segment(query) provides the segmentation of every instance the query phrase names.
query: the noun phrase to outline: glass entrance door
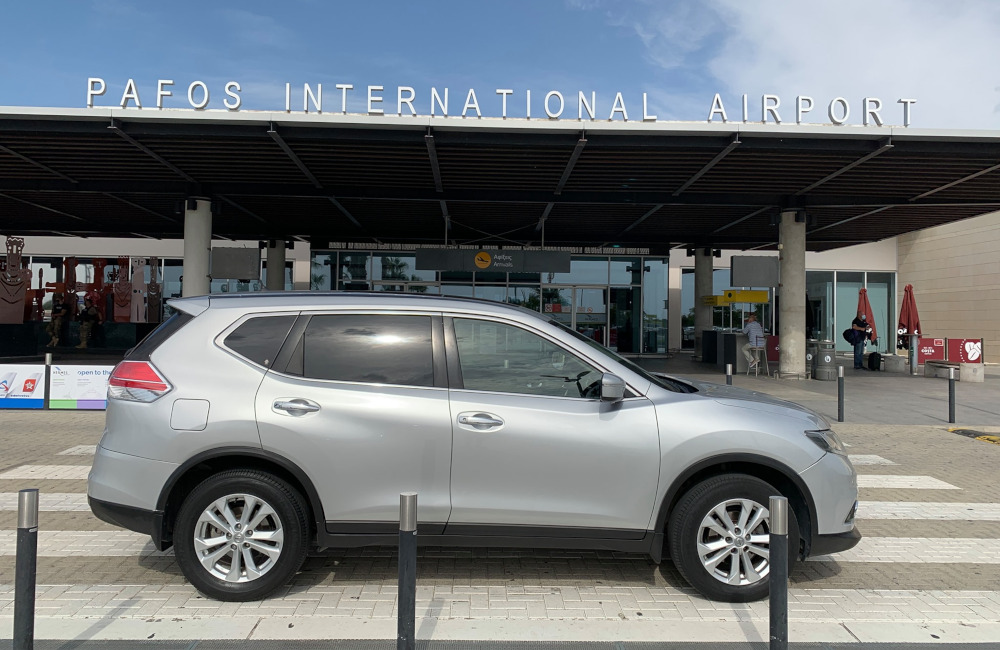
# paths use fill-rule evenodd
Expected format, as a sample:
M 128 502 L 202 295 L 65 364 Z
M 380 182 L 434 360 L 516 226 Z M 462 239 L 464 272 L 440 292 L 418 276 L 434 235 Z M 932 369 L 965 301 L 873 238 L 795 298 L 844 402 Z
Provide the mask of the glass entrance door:
M 542 291 L 543 297 L 543 312 L 551 316 L 556 320 L 603 345 L 608 346 L 608 316 L 607 287 L 589 287 L 565 286 L 563 287 L 544 287 Z

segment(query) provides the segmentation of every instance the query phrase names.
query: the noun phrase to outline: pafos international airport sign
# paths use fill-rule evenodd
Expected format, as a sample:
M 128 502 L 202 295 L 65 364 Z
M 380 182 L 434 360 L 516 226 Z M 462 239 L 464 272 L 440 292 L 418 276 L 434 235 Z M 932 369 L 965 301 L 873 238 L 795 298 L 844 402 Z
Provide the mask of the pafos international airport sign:
M 409 86 L 398 86 L 394 90 L 380 85 L 358 86 L 345 83 L 327 84 L 303 84 L 299 87 L 286 82 L 284 89 L 284 112 L 347 114 L 349 101 L 353 106 L 359 101 L 366 103 L 368 115 L 489 117 L 516 118 L 574 119 L 580 121 L 630 121 L 657 122 L 657 116 L 650 113 L 647 93 L 641 93 L 641 101 L 634 97 L 628 99 L 620 92 L 599 97 L 595 91 L 565 94 L 555 89 L 533 99 L 531 90 L 496 89 L 481 96 L 472 88 L 455 92 L 448 88 L 433 87 L 421 91 Z M 879 98 L 867 97 L 852 102 L 841 96 L 822 103 L 809 96 L 799 95 L 785 104 L 779 95 L 763 94 L 758 101 L 745 94 L 728 106 L 717 92 L 710 102 L 706 102 L 708 122 L 757 122 L 779 124 L 793 121 L 797 124 L 820 121 L 840 125 L 851 123 L 882 127 L 890 118 L 905 127 L 910 126 L 914 99 L 897 99 L 893 117 L 889 118 L 890 107 Z M 242 84 L 230 80 L 220 88 L 212 89 L 204 81 L 193 81 L 186 85 L 163 79 L 157 80 L 155 89 L 141 87 L 131 77 L 121 88 L 119 108 L 163 110 L 167 98 L 186 96 L 188 107 L 201 111 L 208 107 L 214 92 L 221 92 L 225 109 L 235 113 L 242 108 Z M 110 93 L 109 85 L 103 78 L 91 77 L 87 79 L 86 107 L 95 108 L 95 99 Z M 813 109 L 825 109 L 825 119 L 815 120 Z M 118 95 L 115 87 L 111 97 Z

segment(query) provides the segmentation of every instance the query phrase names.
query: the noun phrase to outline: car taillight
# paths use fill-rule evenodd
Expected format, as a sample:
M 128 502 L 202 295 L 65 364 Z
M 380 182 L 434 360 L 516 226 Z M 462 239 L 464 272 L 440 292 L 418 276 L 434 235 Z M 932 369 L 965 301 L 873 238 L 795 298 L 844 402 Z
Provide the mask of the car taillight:
M 172 387 L 153 365 L 146 361 L 122 361 L 114 369 L 108 381 L 108 398 L 142 402 L 152 402 L 170 391 Z

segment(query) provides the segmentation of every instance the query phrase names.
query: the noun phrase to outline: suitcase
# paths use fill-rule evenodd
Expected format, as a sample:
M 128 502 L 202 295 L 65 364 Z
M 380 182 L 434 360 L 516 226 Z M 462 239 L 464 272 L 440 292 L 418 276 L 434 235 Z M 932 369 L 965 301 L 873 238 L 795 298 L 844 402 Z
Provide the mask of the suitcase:
M 882 355 L 877 352 L 871 352 L 868 356 L 867 364 L 868 370 L 873 371 L 879 371 L 881 368 Z

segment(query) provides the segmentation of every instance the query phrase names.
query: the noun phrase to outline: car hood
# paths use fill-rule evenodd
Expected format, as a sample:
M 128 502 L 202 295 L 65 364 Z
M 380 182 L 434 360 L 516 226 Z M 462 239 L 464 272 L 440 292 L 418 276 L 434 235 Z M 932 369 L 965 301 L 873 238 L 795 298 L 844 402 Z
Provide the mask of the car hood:
M 779 399 L 765 393 L 704 381 L 661 373 L 650 373 L 658 376 L 686 383 L 694 387 L 701 396 L 714 400 L 723 405 L 746 408 L 758 411 L 809 420 L 816 429 L 826 429 L 831 427 L 824 417 L 812 410 L 795 402 Z

